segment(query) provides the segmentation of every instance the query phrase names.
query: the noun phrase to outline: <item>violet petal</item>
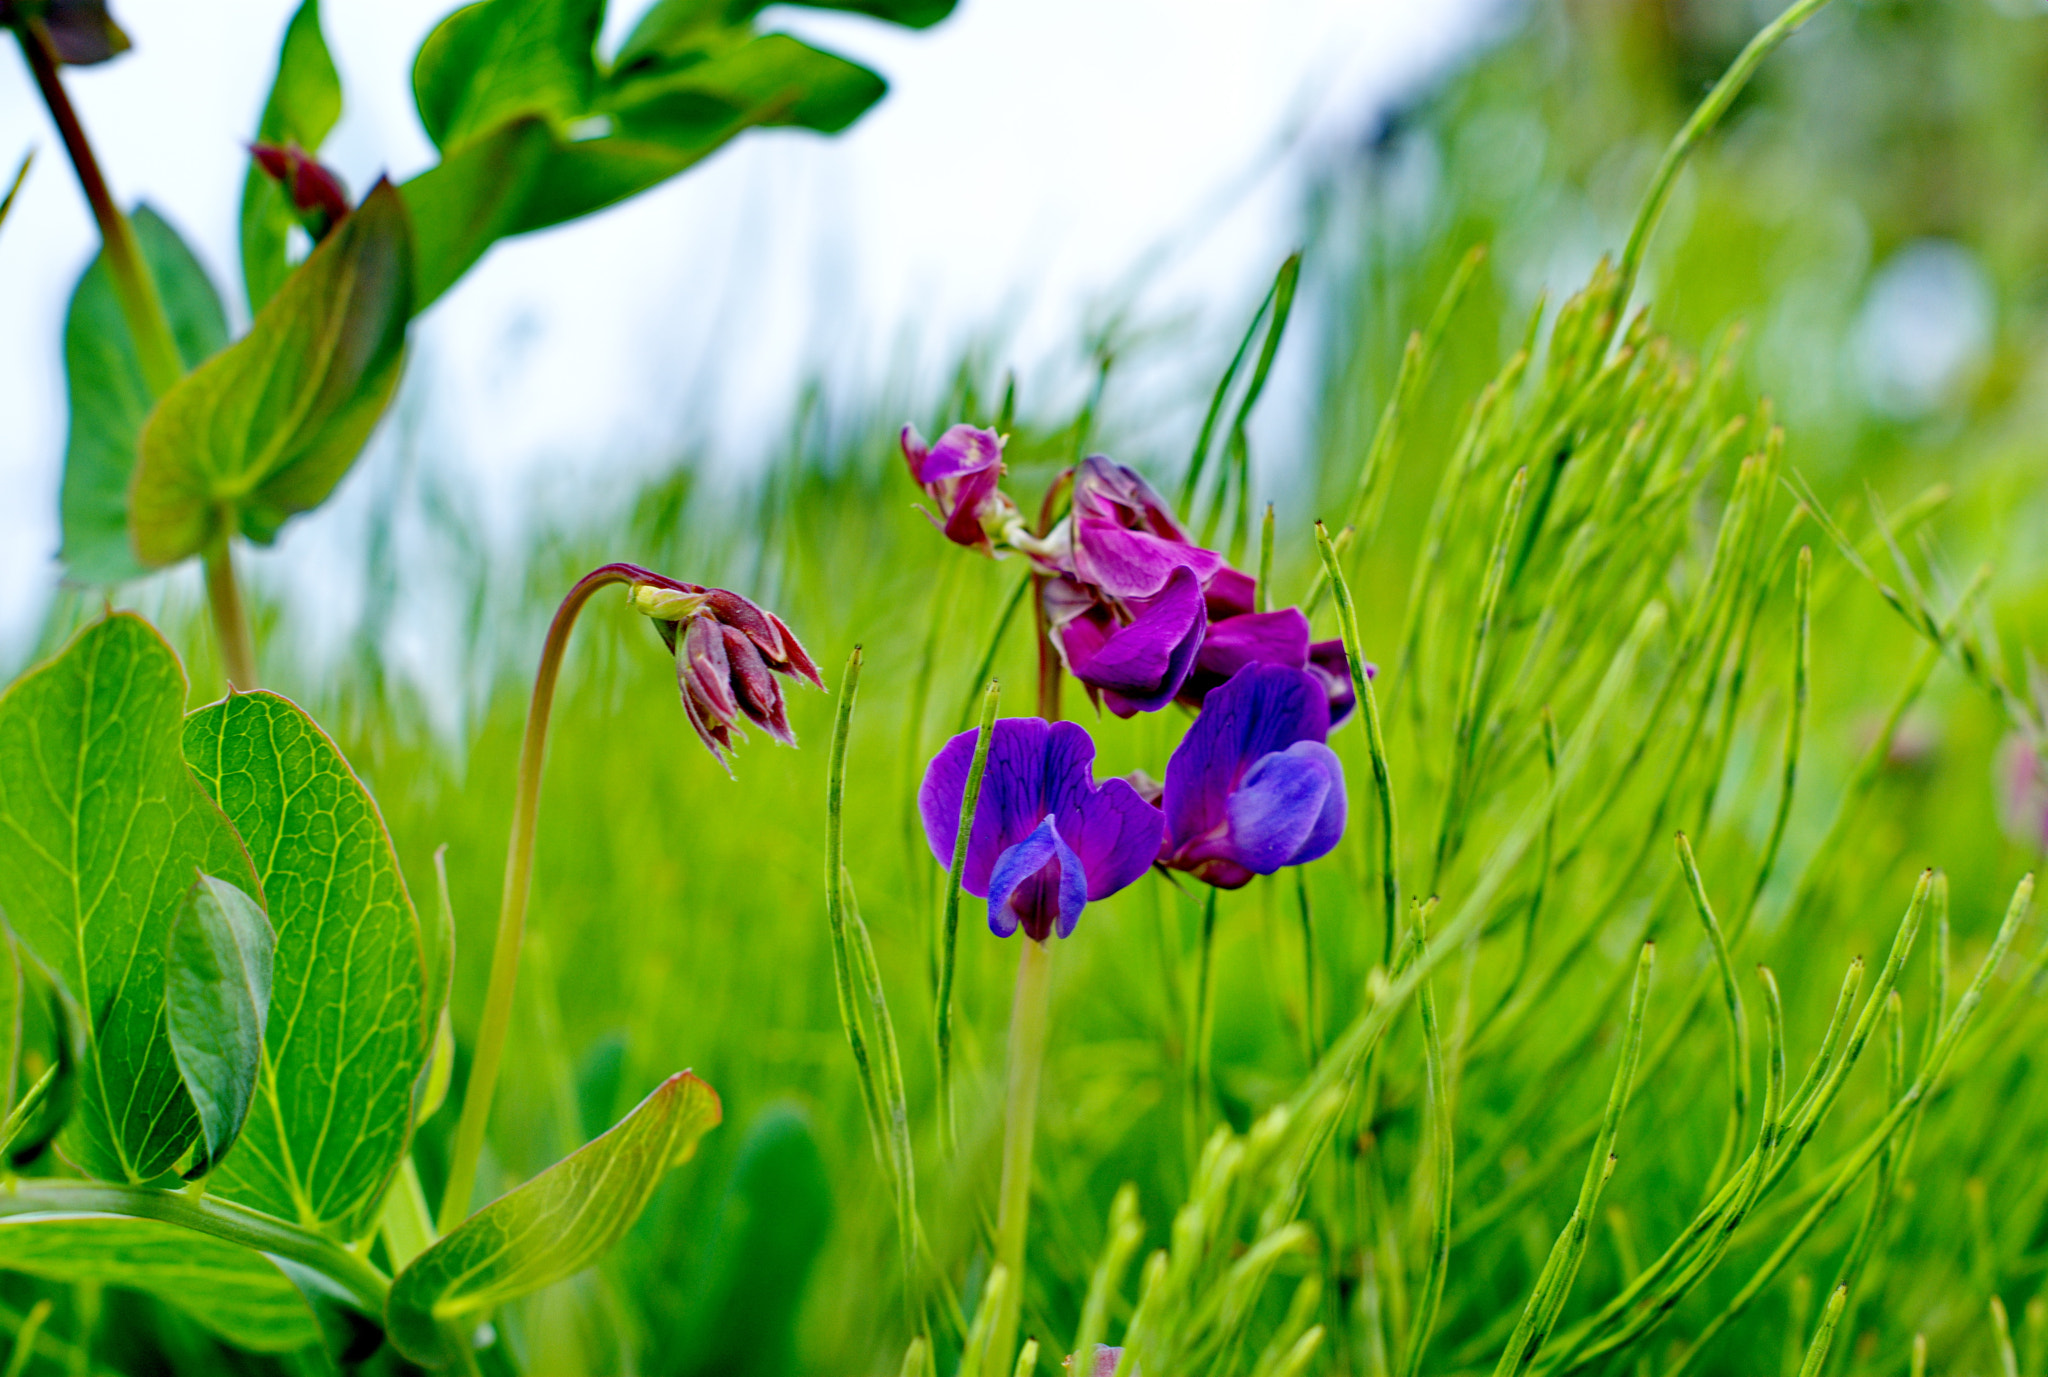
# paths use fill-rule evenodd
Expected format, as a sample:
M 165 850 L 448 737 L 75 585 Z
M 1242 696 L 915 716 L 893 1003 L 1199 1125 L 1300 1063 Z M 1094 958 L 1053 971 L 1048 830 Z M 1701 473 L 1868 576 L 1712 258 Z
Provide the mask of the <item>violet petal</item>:
M 1226 803 L 1227 831 L 1223 852 L 1257 874 L 1270 874 L 1287 865 L 1304 863 L 1327 853 L 1341 836 L 1344 817 L 1342 769 L 1337 757 L 1324 743 L 1301 740 L 1286 749 L 1263 756 L 1252 767 Z
M 1132 624 L 1105 628 L 1099 620 L 1083 617 L 1062 630 L 1062 648 L 1076 677 L 1124 700 L 1130 710 L 1117 712 L 1119 716 L 1161 708 L 1171 701 L 1192 668 L 1206 624 L 1198 582 L 1185 566 L 1174 571 L 1160 596 L 1138 611 Z
M 968 474 L 993 473 L 1000 469 L 1002 444 L 995 432 L 981 429 L 963 423 L 950 426 L 931 447 L 918 466 L 918 482 L 931 484 Z
M 1252 664 L 1241 669 L 1222 687 L 1209 694 L 1199 716 L 1169 760 L 1164 783 L 1163 805 L 1168 829 L 1168 846 L 1177 849 L 1227 823 L 1228 798 L 1260 758 L 1304 740 L 1324 742 L 1328 733 L 1328 704 L 1320 685 L 1303 670 L 1280 666 Z
M 1022 840 L 1003 851 L 992 868 L 988 891 L 990 928 L 999 936 L 1009 936 L 1021 925 L 1028 935 L 1041 942 L 1056 929 L 1062 938 L 1070 934 L 1087 899 L 1088 884 L 1084 865 L 1061 836 L 1053 816 L 1047 816 Z
M 1149 869 L 1159 854 L 1165 829 L 1163 814 L 1124 779 L 1112 778 L 1095 788 L 1070 792 L 1055 814 L 1063 836 L 1070 838 L 1087 876 L 1087 900 L 1102 900 L 1133 883 Z

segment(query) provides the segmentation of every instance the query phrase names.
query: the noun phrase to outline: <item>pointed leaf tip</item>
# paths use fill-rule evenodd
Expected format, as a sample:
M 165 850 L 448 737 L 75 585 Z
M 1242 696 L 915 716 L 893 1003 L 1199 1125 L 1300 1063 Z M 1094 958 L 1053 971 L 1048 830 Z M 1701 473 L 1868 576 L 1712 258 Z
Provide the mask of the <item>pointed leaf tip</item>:
M 719 1124 L 723 1112 L 716 1091 L 687 1070 L 670 1077 L 613 1128 L 518 1188 L 486 1206 L 415 1259 L 394 1281 L 387 1309 L 388 1335 L 403 1354 L 429 1365 L 450 1361 L 449 1334 L 462 1322 L 588 1267 L 616 1244 L 638 1218 L 668 1170 L 690 1159 L 704 1133 Z

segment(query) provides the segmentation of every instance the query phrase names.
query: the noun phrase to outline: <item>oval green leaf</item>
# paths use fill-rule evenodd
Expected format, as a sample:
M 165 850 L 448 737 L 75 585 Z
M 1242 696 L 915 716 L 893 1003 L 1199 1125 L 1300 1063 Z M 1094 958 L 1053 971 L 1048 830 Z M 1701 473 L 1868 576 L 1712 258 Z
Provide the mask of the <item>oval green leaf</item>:
M 69 581 L 105 586 L 137 578 L 148 572 L 135 557 L 128 533 L 128 493 L 136 465 L 141 432 L 154 402 L 135 352 L 129 327 L 101 258 L 96 257 L 80 278 L 67 309 L 63 338 L 69 420 L 60 502 L 62 537 L 60 555 Z M 145 204 L 131 216 L 137 243 L 155 281 L 183 363 L 192 369 L 228 345 L 227 324 L 220 299 L 202 265 L 169 223 Z
M 235 527 L 258 543 L 270 543 L 288 517 L 321 504 L 352 465 L 395 391 L 402 367 L 412 291 L 411 229 L 402 198 L 388 182 L 380 182 L 357 209 L 291 275 L 257 316 L 248 335 L 181 381 L 161 399 L 144 429 L 129 504 L 130 529 L 137 555 L 145 565 L 164 566 L 199 552 Z
M 595 1264 L 633 1225 L 668 1170 L 690 1158 L 703 1134 L 719 1123 L 722 1111 L 717 1094 L 687 1070 L 668 1079 L 612 1129 L 518 1188 L 492 1202 L 414 1260 L 394 1282 L 387 1309 L 387 1332 L 400 1351 L 420 1362 L 440 1364 L 456 1356 L 444 1348 L 447 1329 Z
M 196 1112 L 182 1082 L 167 1030 L 164 964 L 171 930 L 195 871 L 226 878 L 250 893 L 262 893 L 236 831 L 186 769 L 181 743 L 187 682 L 174 654 L 147 622 L 119 613 L 85 630 L 54 660 L 22 677 L 0 697 L 0 906 L 17 936 L 59 983 L 84 1032 L 77 1110 L 65 1131 L 63 1149 L 86 1172 L 105 1179 L 144 1183 L 171 1169 L 198 1131 Z
M 167 978 L 168 1025 L 174 1055 L 201 1122 L 202 1153 L 186 1175 L 194 1178 L 216 1167 L 240 1132 L 252 1101 L 261 1067 L 265 1024 L 271 1004 L 274 935 L 268 919 L 254 901 L 230 883 L 201 874 L 195 881 L 172 931 Z
M 596 76 L 594 46 L 604 13 L 604 0 L 484 0 L 453 12 L 427 36 L 414 63 L 414 94 L 422 122 L 437 147 L 449 149 L 488 133 L 521 115 L 536 114 L 566 122 L 585 111 Z
M 212 1177 L 211 1191 L 293 1222 L 351 1240 L 369 1232 L 406 1148 L 412 1121 L 412 1091 L 428 1050 L 427 1001 L 420 926 L 378 808 L 334 745 L 304 711 L 273 693 L 237 694 L 192 714 L 185 727 L 184 754 L 199 780 L 240 831 L 257 860 L 276 940 L 271 1006 L 265 1034 L 264 1070 L 239 1147 Z
M 277 72 L 258 125 L 257 141 L 273 145 L 295 144 L 310 154 L 317 154 L 342 112 L 342 92 L 338 74 L 320 31 L 319 0 L 304 0 L 288 25 L 281 45 Z M 252 313 L 261 310 L 290 273 L 287 251 L 289 231 L 299 223 L 285 190 L 251 161 L 245 176 L 240 217 L 240 243 L 244 281 Z
M 264 1254 L 164 1222 L 109 1215 L 43 1214 L 0 1218 L 0 1268 L 61 1282 L 92 1282 L 141 1290 L 178 1309 L 227 1342 L 255 1352 L 289 1353 L 322 1342 L 323 1334 L 298 1287 Z

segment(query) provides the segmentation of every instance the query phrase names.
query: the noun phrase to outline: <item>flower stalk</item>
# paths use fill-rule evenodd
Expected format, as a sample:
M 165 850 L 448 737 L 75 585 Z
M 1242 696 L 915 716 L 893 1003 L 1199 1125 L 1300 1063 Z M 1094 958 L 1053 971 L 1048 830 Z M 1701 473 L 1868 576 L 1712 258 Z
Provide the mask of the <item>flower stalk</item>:
M 1049 1022 L 1050 945 L 1027 937 L 1022 942 L 1010 1024 L 1008 1077 L 997 1231 L 996 1265 L 1021 1282 L 1023 1278 L 1037 1101 Z M 1019 1284 L 1004 1290 L 988 1352 L 1005 1356 L 1014 1350 L 1020 1322 L 1023 1286 Z
M 536 676 L 522 742 L 504 883 L 486 999 L 438 1216 L 438 1230 L 449 1233 L 467 1215 L 496 1081 L 501 1069 L 527 915 L 538 807 L 550 714 L 562 660 L 576 620 L 591 597 L 605 586 L 639 581 L 646 573 L 631 564 L 609 564 L 589 573 L 574 585 L 559 607 L 549 627 Z

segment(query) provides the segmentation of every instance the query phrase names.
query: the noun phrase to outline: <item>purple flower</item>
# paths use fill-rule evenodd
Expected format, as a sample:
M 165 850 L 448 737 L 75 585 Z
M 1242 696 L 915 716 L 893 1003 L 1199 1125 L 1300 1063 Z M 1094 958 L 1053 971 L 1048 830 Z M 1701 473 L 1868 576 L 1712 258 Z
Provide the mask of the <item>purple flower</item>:
M 1340 761 L 1325 743 L 1330 725 L 1329 701 L 1321 684 L 1307 671 L 1289 666 L 1249 663 L 1206 697 L 1202 710 L 1168 763 L 1162 792 L 1167 834 L 1159 862 L 1223 889 L 1240 888 L 1254 876 L 1321 858 L 1334 848 L 1345 827 L 1346 797 Z
M 1160 709 L 1173 700 L 1192 671 L 1207 625 L 1201 590 L 1193 571 L 1183 566 L 1171 571 L 1154 597 L 1106 599 L 1095 589 L 1072 578 L 1048 579 L 1041 597 L 1058 647 L 1070 671 L 1119 718 Z
M 819 669 L 782 620 L 734 592 L 674 581 L 641 569 L 630 589 L 633 607 L 653 619 L 665 644 L 676 657 L 678 681 L 687 717 L 706 747 L 729 771 L 734 731 L 749 721 L 783 744 L 796 745 L 777 674 L 803 679 L 823 690 Z
M 1178 701 L 1199 709 L 1210 692 L 1228 681 L 1245 663 L 1282 665 L 1306 671 L 1324 688 L 1332 726 L 1345 720 L 1355 705 L 1355 696 L 1341 639 L 1311 642 L 1307 618 L 1297 607 L 1261 613 L 1253 612 L 1255 580 L 1227 566 L 1208 584 L 1205 601 L 1209 625 L 1192 671 L 1177 694 Z
M 2015 733 L 2008 737 L 2000 749 L 1997 768 L 2001 819 L 2010 835 L 2023 846 L 2048 850 L 2048 763 L 2040 750 L 2021 734 Z
M 958 423 L 946 430 L 935 444 L 928 445 L 914 426 L 905 424 L 898 438 L 912 477 L 938 505 L 940 516 L 928 517 L 952 542 L 995 555 L 990 535 L 1019 516 L 1013 502 L 999 490 L 1004 439 L 992 431 Z
M 1189 568 L 1204 590 L 1225 565 L 1221 555 L 1193 544 L 1165 502 L 1137 472 L 1099 455 L 1087 458 L 1075 470 L 1070 521 L 1071 566 L 1062 570 L 1118 599 L 1158 596 L 1176 568 Z
M 1128 886 L 1146 871 L 1158 854 L 1165 825 L 1158 809 L 1142 800 L 1126 781 L 1113 778 L 1098 785 L 1092 775 L 1095 746 L 1087 732 L 1074 723 L 1019 718 L 996 721 L 969 838 L 963 880 L 966 892 L 988 900 L 989 926 L 1004 938 L 1021 929 L 1034 940 L 1069 936 L 1083 907 Z M 952 738 L 931 761 L 919 793 L 920 810 L 931 850 L 942 866 L 950 867 L 977 733 L 970 731 Z
M 1075 1377 L 1114 1377 L 1117 1365 L 1125 1351 L 1120 1347 L 1097 1344 L 1084 1372 L 1075 1367 L 1075 1355 L 1069 1355 L 1063 1361 L 1063 1367 Z M 1139 1377 L 1139 1370 L 1134 1363 L 1130 1377 Z

